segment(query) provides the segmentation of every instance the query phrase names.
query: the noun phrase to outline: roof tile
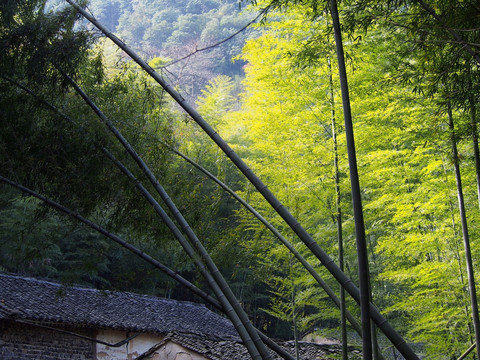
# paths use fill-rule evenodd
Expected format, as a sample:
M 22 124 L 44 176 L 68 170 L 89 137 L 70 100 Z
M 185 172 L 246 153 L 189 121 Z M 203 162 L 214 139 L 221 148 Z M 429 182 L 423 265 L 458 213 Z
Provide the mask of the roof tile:
M 203 305 L 190 302 L 167 299 L 125 292 L 112 292 L 80 287 L 67 287 L 60 284 L 29 278 L 0 274 L 0 318 L 8 318 L 14 313 L 20 319 L 63 323 L 73 325 L 99 327 L 164 334 L 171 332 L 199 333 L 222 337 L 227 336 L 238 336 L 233 326 L 229 320 L 209 310 Z

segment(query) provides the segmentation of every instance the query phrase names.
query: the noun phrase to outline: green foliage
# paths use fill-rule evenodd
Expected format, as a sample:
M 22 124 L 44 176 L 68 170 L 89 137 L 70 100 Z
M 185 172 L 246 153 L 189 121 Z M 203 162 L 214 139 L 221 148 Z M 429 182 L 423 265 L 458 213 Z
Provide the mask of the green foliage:
M 441 37 L 437 32 L 442 28 L 425 14 L 419 16 L 418 7 L 395 8 L 393 2 L 360 4 L 351 2 L 345 5 L 343 14 L 350 17 L 355 9 L 364 9 L 353 19 L 345 19 L 351 35 L 345 43 L 351 66 L 349 74 L 356 143 L 370 257 L 371 283 L 374 301 L 381 309 L 387 309 L 390 319 L 413 340 L 424 345 L 429 357 L 458 356 L 469 343 L 469 316 L 464 311 L 468 304 L 463 263 L 448 134 L 444 117 L 445 95 L 456 104 L 455 118 L 460 120 L 458 127 L 464 139 L 470 136 L 467 97 L 472 85 L 463 76 L 469 71 L 474 84 L 476 75 L 471 68 L 472 61 L 450 55 L 458 52 L 457 44 L 448 41 L 444 29 Z M 266 27 L 262 36 L 248 42 L 242 56 L 247 63 L 241 109 L 229 116 L 227 125 L 232 141 L 254 169 L 328 252 L 335 253 L 334 202 L 332 151 L 328 129 L 330 112 L 327 64 L 331 53 L 328 21 L 318 3 L 315 11 L 311 2 L 277 1 L 272 3 L 270 15 L 263 19 Z M 244 228 L 255 232 L 247 247 L 264 249 L 256 255 L 275 269 L 265 280 L 275 295 L 268 310 L 285 319 L 291 311 L 291 276 L 283 271 L 277 246 L 265 246 L 264 232 L 246 217 Z M 464 190 L 470 200 L 469 217 L 472 232 L 478 232 L 472 156 L 467 140 L 461 140 L 462 171 L 470 177 Z M 347 196 L 343 201 L 347 272 L 356 280 L 353 226 Z M 295 275 L 297 297 L 304 292 L 313 294 L 310 300 L 318 313 L 322 309 L 321 294 L 315 294 L 310 283 L 300 281 L 301 275 Z M 264 213 L 270 212 L 258 195 L 247 191 L 246 196 Z M 344 139 L 340 136 L 340 169 L 347 174 Z M 388 11 L 390 16 L 371 27 L 373 15 Z M 452 12 L 459 14 L 470 5 L 450 2 Z M 369 33 L 358 36 L 354 29 L 369 25 Z M 342 176 L 342 195 L 349 192 L 348 180 Z M 436 24 L 426 41 L 420 32 Z M 447 83 L 452 92 L 438 91 Z M 443 16 L 448 10 L 435 7 Z M 322 323 L 322 319 L 313 317 L 313 323 Z M 272 222 L 282 227 L 270 213 Z M 459 23 L 455 28 L 465 28 Z
M 121 130 L 162 181 L 175 184 L 174 179 L 180 174 L 169 170 L 174 161 L 157 139 L 171 140 L 174 113 L 165 101 L 163 92 L 135 66 L 127 62 L 121 69 L 104 71 L 102 54 L 87 41 L 91 37 L 84 31 L 77 33 L 62 22 L 68 11 L 44 13 L 41 6 L 15 8 L 15 25 L 4 26 L 9 20 L 2 17 L 2 43 L 10 49 L 2 56 L 0 65 L 12 79 L 0 79 L 0 118 L 2 130 L 0 137 L 2 175 L 25 185 L 100 223 L 178 271 L 191 271 L 191 266 L 172 239 L 170 234 L 151 208 L 141 201 L 134 187 L 102 153 L 102 148 L 107 147 L 135 171 L 135 166 L 108 134 L 105 127 L 79 97 L 66 88 L 60 69 L 74 75 L 85 90 Z M 6 192 L 0 217 L 2 232 L 0 263 L 4 271 L 16 272 L 74 283 L 88 284 L 103 288 L 143 291 L 170 296 L 175 287 L 172 282 L 96 234 L 72 224 L 66 219 L 44 210 L 38 203 L 27 199 L 17 199 L 18 194 Z M 48 55 L 54 43 L 72 45 L 71 39 L 84 39 L 83 45 L 65 52 L 65 58 L 59 57 L 54 60 Z M 43 74 L 34 74 L 33 60 L 39 51 L 47 54 L 37 69 Z M 9 67 L 10 56 L 18 56 L 18 66 Z M 38 32 L 37 36 L 16 36 L 34 30 Z M 37 38 L 46 48 L 40 48 L 38 44 L 30 45 Z M 67 17 L 68 23 L 73 27 L 73 18 Z M 179 297 L 185 298 L 185 294 L 180 290 Z M 32 88 L 22 90 L 24 84 Z
M 2 174 L 43 193 L 109 228 L 201 286 L 205 285 L 158 218 L 133 187 L 103 155 L 101 149 L 106 146 L 143 181 L 143 175 L 86 106 L 67 86 L 58 68 L 74 77 L 151 167 L 205 245 L 258 327 L 275 336 L 292 338 L 293 313 L 299 329 L 339 326 L 338 313 L 325 295 L 262 226 L 204 176 L 169 153 L 157 140 L 164 140 L 201 164 L 249 201 L 293 242 L 334 290 L 337 284 L 294 236 L 196 125 L 177 112 L 161 89 L 130 62 L 120 61 L 107 42 L 94 43 L 89 33 L 73 26 L 77 16 L 66 8 L 54 12 L 43 1 L 6 2 L 0 3 L 0 71 L 12 79 L 0 78 L 0 166 Z M 369 249 L 373 299 L 395 325 L 432 358 L 455 358 L 469 345 L 470 335 L 465 275 L 445 110 L 448 101 L 453 107 L 472 240 L 480 234 L 470 127 L 477 109 L 478 68 L 450 37 L 444 26 L 460 30 L 467 42 L 478 45 L 477 7 L 471 2 L 434 1 L 434 9 L 446 20 L 442 26 L 413 1 L 352 1 L 343 3 L 355 135 Z M 335 116 L 340 117 L 338 83 L 333 58 L 330 23 L 324 11 L 325 1 L 273 1 L 260 30 L 245 45 L 235 68 L 230 67 L 230 58 L 239 52 L 245 38 L 237 38 L 224 52 L 179 65 L 175 85 L 188 91 L 207 120 L 225 137 L 329 254 L 337 254 L 336 214 L 331 119 L 331 95 L 335 98 Z M 134 290 L 189 299 L 188 295 L 172 282 L 96 234 L 49 211 L 36 202 L 2 186 L 0 194 L 0 270 L 101 287 Z M 121 34 L 127 42 L 139 44 L 158 71 L 170 61 L 228 36 L 246 23 L 252 14 L 237 16 L 237 1 L 129 1 L 92 1 L 93 13 Z M 340 126 L 339 149 L 346 270 L 353 281 L 357 281 L 354 229 L 351 213 L 345 140 Z M 479 259 L 480 247 L 472 241 L 474 259 Z M 244 64 L 245 77 L 240 86 L 238 76 Z M 350 311 L 359 314 L 351 299 L 347 302 Z M 28 86 L 35 95 L 20 89 L 19 84 Z M 335 91 L 329 88 L 332 74 Z
M 233 111 L 237 103 L 233 95 L 235 85 L 230 77 L 222 75 L 212 79 L 203 91 L 202 89 L 202 96 L 197 100 L 198 109 L 208 120 L 210 125 L 216 128 L 223 125 L 224 121 L 222 119 L 226 112 Z
M 74 76 L 74 69 L 84 60 L 90 41 L 90 37 L 86 31 L 73 31 L 74 23 L 78 15 L 71 9 L 66 8 L 60 12 L 44 11 L 45 1 L 37 0 L 22 2 L 2 2 L 0 10 L 0 69 L 2 73 L 11 76 L 16 73 L 26 78 L 31 82 L 42 83 L 49 82 L 52 86 L 59 82 L 63 84 L 58 73 L 51 70 L 55 64 L 61 65 L 64 71 Z
M 241 29 L 252 19 L 251 14 L 241 13 L 236 0 L 223 1 L 217 0 L 201 1 L 165 1 L 161 0 L 145 2 L 126 0 L 105 1 L 91 0 L 91 9 L 95 16 L 111 30 L 118 33 L 121 38 L 129 45 L 149 59 L 160 57 L 172 60 L 187 58 L 171 65 L 163 64 L 168 70 L 167 74 L 171 79 L 183 92 L 185 97 L 194 102 L 209 81 L 222 74 L 232 77 L 242 75 L 243 62 L 239 61 L 233 62 L 232 58 L 239 54 L 246 39 L 252 30 L 246 29 L 228 41 L 206 51 L 198 51 L 226 39 Z

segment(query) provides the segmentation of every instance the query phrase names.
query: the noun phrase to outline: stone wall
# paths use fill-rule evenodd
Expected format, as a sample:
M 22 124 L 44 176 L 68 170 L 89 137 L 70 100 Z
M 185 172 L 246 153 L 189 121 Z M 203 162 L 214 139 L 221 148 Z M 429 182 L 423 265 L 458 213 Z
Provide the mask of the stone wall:
M 59 360 L 63 359 L 78 360 L 95 360 L 94 349 L 94 344 L 90 341 L 67 334 L 47 329 L 12 322 L 0 321 L 0 359 L 5 360 L 31 360 L 35 359 L 50 360 Z M 89 337 L 94 337 L 95 333 L 91 331 L 64 328 L 70 331 Z

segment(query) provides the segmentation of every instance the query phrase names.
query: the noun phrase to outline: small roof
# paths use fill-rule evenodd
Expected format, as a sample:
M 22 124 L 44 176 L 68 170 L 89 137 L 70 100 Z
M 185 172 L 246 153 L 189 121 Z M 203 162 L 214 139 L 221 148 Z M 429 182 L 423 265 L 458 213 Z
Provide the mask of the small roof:
M 246 348 L 239 340 L 231 339 L 220 339 L 207 336 L 201 336 L 189 334 L 173 333 L 168 333 L 161 342 L 155 345 L 145 353 L 137 357 L 137 360 L 142 360 L 149 359 L 152 354 L 170 341 L 180 345 L 201 355 L 210 360 L 222 360 L 226 359 L 245 360 L 252 360 Z M 301 359 L 317 360 L 336 359 L 340 358 L 342 353 L 342 348 L 340 344 L 319 344 L 304 342 L 299 342 L 299 354 Z M 275 341 L 294 357 L 295 351 L 295 345 L 293 341 Z M 361 351 L 349 346 L 349 357 L 352 359 L 361 359 Z M 270 350 L 273 360 L 283 360 L 280 356 Z
M 18 319 L 87 327 L 97 327 L 140 332 L 164 334 L 175 332 L 203 335 L 207 335 L 223 338 L 238 338 L 238 334 L 229 320 L 209 310 L 202 304 L 168 299 L 125 292 L 102 291 L 94 289 L 74 286 L 70 287 L 51 282 L 24 277 L 0 274 L 0 319 Z

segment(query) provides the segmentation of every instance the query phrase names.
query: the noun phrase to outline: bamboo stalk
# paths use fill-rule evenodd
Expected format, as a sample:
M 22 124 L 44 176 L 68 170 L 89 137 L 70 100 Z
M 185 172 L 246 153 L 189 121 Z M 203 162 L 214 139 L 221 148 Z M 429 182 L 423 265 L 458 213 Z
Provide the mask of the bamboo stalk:
M 168 84 L 164 81 L 162 77 L 157 73 L 131 49 L 99 23 L 72 0 L 65 0 L 70 4 L 83 16 L 94 25 L 124 51 L 170 94 L 175 101 L 185 110 L 222 150 L 232 161 L 237 167 L 262 195 L 272 207 L 284 220 L 312 252 L 323 264 L 326 268 L 355 300 L 360 304 L 360 294 L 359 290 L 351 280 L 338 267 L 335 263 L 292 215 L 288 210 L 273 194 L 268 188 L 253 172 L 245 163 L 221 137 L 185 99 Z M 418 360 L 419 358 L 401 336 L 395 330 L 383 316 L 374 305 L 370 303 L 370 310 L 372 318 L 378 326 L 392 343 L 405 358 L 407 360 Z
M 370 294 L 369 279 L 368 256 L 365 233 L 365 229 L 357 164 L 351 111 L 346 68 L 337 4 L 337 0 L 329 0 L 329 7 L 333 23 L 334 35 L 336 47 L 342 98 L 345 127 L 350 174 L 351 189 L 354 217 L 356 238 L 358 269 L 360 289 L 360 301 L 362 332 L 362 338 L 363 360 L 372 360 L 372 346 L 370 304 L 371 298 Z
M 472 344 L 457 360 L 461 360 L 465 359 L 476 346 L 476 343 Z
M 338 149 L 336 125 L 334 88 L 333 81 L 333 75 L 330 56 L 328 56 L 327 61 L 330 92 L 331 120 L 331 128 L 333 144 L 334 160 L 335 186 L 336 213 L 334 219 L 336 223 L 337 227 L 338 253 L 339 268 L 344 272 L 344 258 L 343 239 L 342 216 L 341 202 L 340 181 L 340 175 L 338 161 Z M 340 299 L 341 321 L 342 353 L 342 360 L 348 360 L 348 342 L 346 324 L 346 307 L 345 290 L 340 285 Z
M 148 258 L 148 254 L 144 260 L 152 263 L 152 264 L 183 285 L 190 289 L 195 293 L 220 311 L 225 312 L 225 311 L 221 304 L 216 300 L 196 287 L 178 274 L 175 277 L 175 273 L 171 270 L 155 260 Z M 31 90 L 10 78 L 0 75 L 0 77 L 12 83 L 34 97 L 49 109 L 55 112 L 70 122 L 74 123 L 74 121 L 60 111 L 53 105 L 40 97 Z M 258 330 L 257 331 L 263 342 L 267 344 L 269 347 L 286 360 L 293 360 L 292 356 L 275 342 Z M 142 257 L 135 248 L 127 243 L 124 247 L 130 250 L 129 246 L 131 246 L 133 250 L 131 251 L 141 257 Z M 111 154 L 104 148 L 102 149 L 107 156 Z M 122 239 L 118 238 L 113 239 L 121 243 Z M 105 229 L 102 233 L 103 235 L 108 236 Z M 73 211 L 71 216 L 74 216 Z M 202 268 L 203 264 L 199 267 Z M 180 234 L 180 236 L 184 236 Z
M 474 152 L 475 168 L 476 179 L 477 195 L 477 199 L 480 208 L 480 156 L 478 135 L 478 131 L 476 111 L 476 106 L 475 101 L 473 95 L 473 91 L 470 80 L 469 83 L 470 92 L 469 101 L 471 121 L 471 128 L 473 147 Z
M 145 174 L 175 217 L 202 258 L 214 279 L 240 319 L 241 322 L 245 327 L 249 336 L 244 338 L 245 333 L 239 333 L 244 341 L 248 344 L 247 348 L 252 351 L 251 356 L 255 359 L 259 358 L 264 359 L 270 359 L 271 356 L 259 336 L 256 330 L 250 322 L 246 314 L 211 258 L 190 227 L 165 191 L 149 168 L 119 131 L 115 127 L 113 124 L 83 91 L 72 79 L 65 74 L 63 74 L 75 90 L 105 124 Z M 254 346 L 251 346 L 249 338 L 253 341 Z M 260 354 L 258 355 L 254 348 L 256 348 Z
M 208 303 L 220 311 L 226 312 L 220 302 L 203 291 L 177 273 L 134 246 L 112 233 L 93 222 L 85 218 L 74 211 L 54 201 L 49 199 L 42 195 L 34 191 L 8 179 L 0 175 L 0 181 L 10 185 L 42 201 L 51 207 L 81 222 L 117 243 L 121 246 L 138 256 L 152 265 L 203 299 Z M 293 356 L 264 334 L 257 330 L 262 339 L 269 347 L 286 360 L 294 360 Z
M 477 356 L 480 359 L 480 332 L 480 321 L 478 311 L 478 305 L 475 280 L 470 243 L 468 227 L 466 215 L 462 184 L 456 140 L 452 111 L 449 101 L 447 104 L 447 110 L 451 135 L 451 142 L 455 176 L 457 189 L 457 194 L 459 209 L 461 220 L 462 233 L 464 245 L 466 266 L 469 288 L 471 304 L 472 318 L 474 331 Z

